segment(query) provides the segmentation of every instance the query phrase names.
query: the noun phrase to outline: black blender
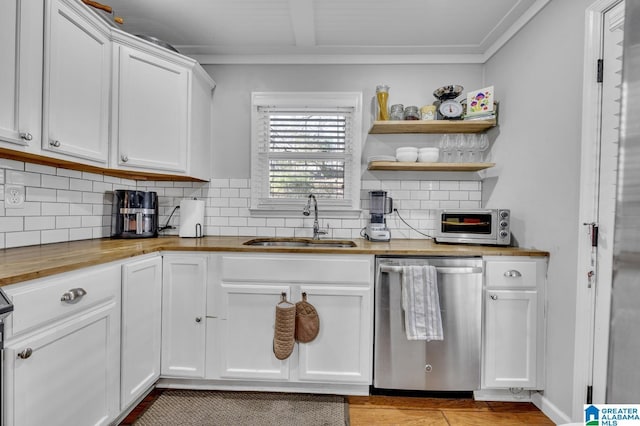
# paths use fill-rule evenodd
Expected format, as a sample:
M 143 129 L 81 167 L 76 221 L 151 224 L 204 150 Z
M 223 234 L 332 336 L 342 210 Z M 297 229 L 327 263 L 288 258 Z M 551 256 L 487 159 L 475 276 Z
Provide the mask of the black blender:
M 365 229 L 365 236 L 367 240 L 378 242 L 386 242 L 390 241 L 391 233 L 386 224 L 385 214 L 390 214 L 393 210 L 393 199 L 387 196 L 387 191 L 370 191 L 370 222 Z

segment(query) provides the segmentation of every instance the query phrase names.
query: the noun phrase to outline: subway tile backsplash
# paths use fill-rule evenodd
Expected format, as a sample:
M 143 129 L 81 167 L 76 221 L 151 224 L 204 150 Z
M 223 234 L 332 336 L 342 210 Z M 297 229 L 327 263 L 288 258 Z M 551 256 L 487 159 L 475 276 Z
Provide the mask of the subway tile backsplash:
M 244 236 L 311 237 L 313 217 L 252 217 L 249 212 L 250 198 L 250 179 L 214 179 L 205 183 L 179 182 L 138 182 L 131 180 L 4 159 L 0 159 L 0 248 L 7 248 L 95 238 L 109 237 L 112 191 L 116 189 L 132 189 L 156 191 L 159 197 L 160 212 L 159 221 L 161 226 L 166 224 L 173 210 L 183 198 L 196 198 L 205 200 L 205 236 Z M 328 230 L 328 238 L 358 238 L 362 229 L 368 221 L 369 190 L 386 190 L 394 200 L 394 206 L 400 213 L 387 216 L 387 223 L 392 233 L 392 238 L 425 238 L 433 232 L 435 225 L 434 208 L 481 208 L 481 181 L 397 180 L 363 180 L 362 184 L 361 201 L 362 212 L 359 218 L 327 218 L 322 216 L 322 201 L 319 202 L 321 228 Z M 7 207 L 4 197 L 6 185 L 19 185 L 25 188 L 25 201 L 21 207 Z M 168 223 L 176 228 L 164 231 L 164 235 L 178 235 L 179 208 Z M 412 231 L 404 221 L 416 229 Z

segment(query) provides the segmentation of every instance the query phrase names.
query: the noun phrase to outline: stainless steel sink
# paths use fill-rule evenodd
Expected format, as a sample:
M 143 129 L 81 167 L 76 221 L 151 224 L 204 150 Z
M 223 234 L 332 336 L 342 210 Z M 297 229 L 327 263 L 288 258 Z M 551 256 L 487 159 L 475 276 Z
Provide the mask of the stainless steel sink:
M 355 242 L 348 240 L 315 240 L 307 238 L 258 238 L 244 242 L 243 245 L 254 246 L 286 247 L 304 247 L 335 248 L 356 247 Z

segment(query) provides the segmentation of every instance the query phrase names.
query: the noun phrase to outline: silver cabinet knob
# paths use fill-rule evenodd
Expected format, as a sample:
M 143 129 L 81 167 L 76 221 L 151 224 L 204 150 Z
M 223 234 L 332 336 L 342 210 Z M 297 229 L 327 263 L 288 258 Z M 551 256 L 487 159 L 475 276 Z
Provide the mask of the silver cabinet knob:
M 123 154 L 122 156 L 121 154 L 121 161 L 125 163 L 129 161 L 128 156 Z
M 60 147 L 61 145 L 60 141 L 58 140 L 51 140 L 49 141 L 49 145 L 50 145 L 54 147 Z
M 71 304 L 77 303 L 83 297 L 88 293 L 82 288 L 75 288 L 66 292 L 62 295 L 60 300 L 63 302 Z
M 425 372 L 431 372 L 433 369 L 432 365 L 428 364 L 426 365 L 425 366 Z
M 27 359 L 31 356 L 33 352 L 32 348 L 27 348 L 22 351 L 18 353 L 18 358 L 23 359 Z
M 497 300 L 498 298 L 498 296 L 496 295 L 490 295 L 490 298 L 493 300 Z
M 195 320 L 196 323 L 200 323 L 202 321 L 202 317 L 196 317 Z
M 515 278 L 520 277 L 523 275 L 517 270 L 509 270 L 504 273 L 504 276 L 510 278 Z
M 19 134 L 20 138 L 26 141 L 31 141 L 33 138 L 32 134 L 27 132 L 23 132 Z

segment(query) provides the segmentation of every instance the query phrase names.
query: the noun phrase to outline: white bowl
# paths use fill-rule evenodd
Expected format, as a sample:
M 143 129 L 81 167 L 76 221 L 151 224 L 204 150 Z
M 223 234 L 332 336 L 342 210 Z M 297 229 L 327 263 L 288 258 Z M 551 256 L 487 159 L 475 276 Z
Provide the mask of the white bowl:
M 420 148 L 418 151 L 419 154 L 426 153 L 439 153 L 439 148 L 435 147 L 422 147 L 424 148 Z
M 396 149 L 396 153 L 403 152 L 413 152 L 417 153 L 418 152 L 418 148 L 416 147 L 401 147 Z
M 424 147 L 419 149 L 418 156 L 418 160 L 416 161 L 423 162 L 434 162 L 438 161 L 439 155 L 439 148 L 435 147 Z
M 417 152 L 398 152 L 396 155 L 397 160 L 401 162 L 414 162 L 417 160 L 418 156 Z
M 421 151 L 418 155 L 418 162 L 428 163 L 431 162 L 437 162 L 439 157 L 439 150 L 437 149 L 434 151 L 427 151 L 423 152 Z

